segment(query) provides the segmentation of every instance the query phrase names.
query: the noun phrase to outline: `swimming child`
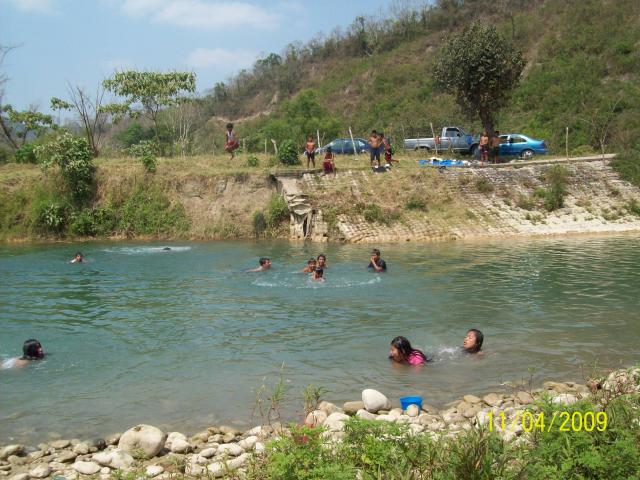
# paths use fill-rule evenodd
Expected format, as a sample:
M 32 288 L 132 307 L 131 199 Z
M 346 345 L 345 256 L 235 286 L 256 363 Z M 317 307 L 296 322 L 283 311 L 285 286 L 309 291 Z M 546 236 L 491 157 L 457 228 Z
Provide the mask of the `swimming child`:
M 379 168 L 380 165 L 380 152 L 381 140 L 378 135 L 376 130 L 372 130 L 371 134 L 368 141 L 370 148 L 370 159 L 371 167 L 374 167 L 374 160 Z
M 259 272 L 268 270 L 271 266 L 271 262 L 269 258 L 265 257 L 261 257 L 259 260 L 259 264 L 260 266 L 254 269 L 247 270 L 247 272 Z
M 307 266 L 300 271 L 302 273 L 311 273 L 315 271 L 317 262 L 315 258 L 310 258 L 308 261 Z
M 6 361 L 2 364 L 2 368 L 21 367 L 27 365 L 31 361 L 39 360 L 43 359 L 45 355 L 42 347 L 39 341 L 35 339 L 27 339 L 23 345 L 23 357 L 11 359 Z
M 227 130 L 225 133 L 226 137 L 224 151 L 230 154 L 230 161 L 234 158 L 235 154 L 234 151 L 239 147 L 239 143 L 236 132 L 233 129 L 233 124 L 229 122 L 226 126 Z
M 422 351 L 413 348 L 407 338 L 402 336 L 398 336 L 391 341 L 391 345 L 389 357 L 394 362 L 412 365 L 420 365 L 430 361 Z
M 382 272 L 386 272 L 387 268 L 386 263 L 381 257 L 381 253 L 379 249 L 372 249 L 372 254 L 368 268 L 372 268 L 376 273 Z
M 470 329 L 464 338 L 463 343 L 463 348 L 466 353 L 473 354 L 480 354 L 484 353 L 481 350 L 483 342 L 484 336 L 480 330 L 476 329 Z
M 315 153 L 316 145 L 313 136 L 309 135 L 306 142 L 304 154 L 307 159 L 307 170 L 311 162 L 313 164 L 313 168 L 315 168 Z
M 336 174 L 336 169 L 334 161 L 335 157 L 332 151 L 331 147 L 327 147 L 325 155 L 323 162 L 323 171 L 324 175 L 331 173 Z
M 171 251 L 171 248 L 169 247 L 165 247 L 161 250 L 166 251 Z
M 326 259 L 326 255 L 321 253 L 317 258 L 317 268 L 319 268 L 323 270 L 327 268 Z
M 75 253 L 74 258 L 69 262 L 72 263 L 82 263 L 83 261 L 83 257 L 82 253 L 78 251 L 78 252 Z
M 318 267 L 313 271 L 313 273 L 311 278 L 313 281 L 317 281 L 324 282 L 325 280 L 323 277 L 323 269 Z

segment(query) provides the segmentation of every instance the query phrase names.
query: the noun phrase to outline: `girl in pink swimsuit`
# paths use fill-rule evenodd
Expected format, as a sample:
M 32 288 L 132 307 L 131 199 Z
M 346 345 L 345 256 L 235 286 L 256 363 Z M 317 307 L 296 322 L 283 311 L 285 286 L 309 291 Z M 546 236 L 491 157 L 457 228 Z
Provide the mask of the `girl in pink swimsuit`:
M 423 352 L 417 349 L 412 348 L 410 342 L 404 336 L 398 336 L 392 340 L 389 357 L 394 362 L 412 365 L 420 365 L 430 361 Z

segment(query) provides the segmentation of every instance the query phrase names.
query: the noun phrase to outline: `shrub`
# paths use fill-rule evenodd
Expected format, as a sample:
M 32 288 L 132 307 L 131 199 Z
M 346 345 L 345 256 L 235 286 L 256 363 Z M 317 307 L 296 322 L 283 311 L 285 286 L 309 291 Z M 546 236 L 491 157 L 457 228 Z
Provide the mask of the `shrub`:
M 568 170 L 564 167 L 560 165 L 555 165 L 547 171 L 545 176 L 551 187 L 548 189 L 544 198 L 544 206 L 547 211 L 552 211 L 564 207 L 564 198 L 567 192 L 566 187 L 569 174 Z
M 611 163 L 612 168 L 619 174 L 622 179 L 640 187 L 640 151 L 636 150 L 629 150 L 616 156 L 616 157 Z
M 635 199 L 631 199 L 627 204 L 626 207 L 629 212 L 630 213 L 637 216 L 640 216 L 640 202 L 639 202 L 634 198 Z
M 425 211 L 427 210 L 427 206 L 426 202 L 422 199 L 416 196 L 412 196 L 405 204 L 405 209 L 410 210 L 418 210 Z
M 490 180 L 484 177 L 480 177 L 476 182 L 475 185 L 478 192 L 486 194 L 494 191 L 494 187 Z
M 365 220 L 370 223 L 385 223 L 385 218 L 382 209 L 378 205 L 374 204 L 368 204 L 363 210 L 362 214 Z
M 158 149 L 156 143 L 150 140 L 144 140 L 128 148 L 131 155 L 140 159 L 145 169 L 149 173 L 155 173 L 157 164 L 156 160 L 156 156 Z
M 0 146 L 0 165 L 9 162 L 11 158 L 11 152 L 6 148 L 1 145 Z
M 118 207 L 116 213 L 117 221 L 116 226 L 117 230 L 128 235 L 153 235 L 185 232 L 189 227 L 190 223 L 182 204 L 173 205 L 161 190 L 147 185 L 139 185 Z
M 264 213 L 261 211 L 254 212 L 252 220 L 253 230 L 256 237 L 260 236 L 266 231 L 267 225 L 266 219 Z
M 570 154 L 572 157 L 589 156 L 595 155 L 597 153 L 593 148 L 592 146 L 588 145 L 581 145 L 571 150 Z
M 31 143 L 27 143 L 19 147 L 15 152 L 15 159 L 16 163 L 27 164 L 33 164 L 37 163 L 37 159 L 35 151 L 35 145 Z
M 250 155 L 247 159 L 247 166 L 250 167 L 258 167 L 260 162 L 259 163 L 259 159 L 256 156 L 252 155 Z
M 300 164 L 300 160 L 298 154 L 298 149 L 295 142 L 291 140 L 284 140 L 278 148 L 278 155 L 277 155 L 279 162 L 285 165 L 296 165 Z
M 268 201 L 264 215 L 267 228 L 274 228 L 276 227 L 289 218 L 289 210 L 285 200 L 281 194 L 273 194 Z
M 68 133 L 64 133 L 51 141 L 35 148 L 36 156 L 45 170 L 54 165 L 59 167 L 63 178 L 73 198 L 77 202 L 85 201 L 90 198 L 93 192 L 93 184 L 95 168 L 93 161 L 93 154 L 85 138 L 75 138 Z
M 112 234 L 116 226 L 116 218 L 115 213 L 111 207 L 101 207 L 103 208 L 85 209 L 72 216 L 70 229 L 73 234 L 81 236 L 95 236 L 99 235 L 104 236 Z
M 36 229 L 43 233 L 48 233 L 61 234 L 64 230 L 67 223 L 68 207 L 63 201 L 43 201 L 36 204 L 35 209 L 35 215 Z
M 125 130 L 119 133 L 115 137 L 116 139 L 126 150 L 144 140 L 150 140 L 153 136 L 153 129 L 145 129 L 139 122 L 133 121 L 128 124 Z

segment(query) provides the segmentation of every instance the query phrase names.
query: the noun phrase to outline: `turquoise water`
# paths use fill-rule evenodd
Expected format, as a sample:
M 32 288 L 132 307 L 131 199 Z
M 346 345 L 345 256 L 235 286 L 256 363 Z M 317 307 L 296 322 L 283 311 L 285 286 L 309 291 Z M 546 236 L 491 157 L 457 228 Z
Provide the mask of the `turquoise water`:
M 501 382 L 533 377 L 534 382 L 553 379 L 581 381 L 581 369 L 638 363 L 640 343 L 640 238 L 627 236 L 462 243 L 380 245 L 390 271 L 380 276 L 367 271 L 369 246 L 292 244 L 284 242 L 174 243 L 170 252 L 163 252 L 159 243 L 96 243 L 0 247 L 0 361 L 18 355 L 25 338 L 38 337 L 50 356 L 25 368 L 0 370 L 0 442 L 15 440 L 37 443 L 54 431 L 68 437 L 91 438 L 119 431 L 142 422 L 190 433 L 210 424 L 250 425 L 256 392 L 263 383 L 274 385 L 282 368 L 289 397 L 284 410 L 293 419 L 301 407 L 301 389 L 310 382 L 330 389 L 326 397 L 335 402 L 358 399 L 362 388 L 377 388 L 395 399 L 404 394 L 419 394 L 436 407 L 467 393 L 479 394 L 498 389 Z M 394 368 L 387 359 L 389 340 L 402 334 L 436 359 L 423 369 Z M 458 348 L 469 327 L 480 328 L 486 335 L 484 359 L 460 355 Z M 326 283 L 316 284 L 297 272 L 312 254 L 327 253 Z M 273 271 L 250 274 L 241 270 L 255 266 L 260 255 L 272 257 Z M 76 265 L 66 263 L 78 248 L 85 253 L 88 263 Z

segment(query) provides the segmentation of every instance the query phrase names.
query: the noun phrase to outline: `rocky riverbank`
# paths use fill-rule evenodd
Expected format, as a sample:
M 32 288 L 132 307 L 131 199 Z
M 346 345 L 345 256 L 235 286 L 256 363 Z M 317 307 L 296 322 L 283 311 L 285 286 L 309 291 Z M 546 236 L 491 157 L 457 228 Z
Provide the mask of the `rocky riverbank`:
M 13 480 L 56 478 L 79 479 L 93 477 L 107 480 L 116 472 L 130 472 L 137 478 L 169 479 L 176 476 L 222 478 L 232 474 L 241 478 L 250 463 L 264 455 L 269 441 L 289 433 L 289 429 L 279 424 L 255 426 L 244 432 L 225 426 L 207 428 L 190 437 L 180 432 L 167 433 L 148 425 L 138 425 L 121 434 L 117 433 L 106 438 L 87 441 L 76 439 L 60 439 L 30 447 L 19 444 L 0 446 L 0 476 Z M 406 424 L 413 435 L 430 435 L 434 439 L 453 436 L 470 429 L 486 426 L 492 417 L 495 429 L 506 442 L 524 438 L 522 422 L 512 421 L 528 410 L 537 411 L 536 400 L 545 397 L 558 406 L 570 405 L 589 397 L 597 407 L 617 396 L 640 391 L 640 367 L 616 370 L 599 379 L 589 380 L 586 385 L 569 382 L 545 382 L 541 388 L 528 389 L 523 386 L 514 386 L 512 394 L 490 393 L 481 397 L 468 394 L 439 411 L 428 405 L 410 405 L 404 410 L 395 405 L 387 396 L 373 389 L 363 390 L 361 400 L 347 402 L 341 407 L 326 401 L 319 402 L 306 418 L 306 426 L 323 428 L 327 443 L 341 441 L 344 436 L 345 423 L 352 417 L 381 422 L 393 422 Z M 500 428 L 498 423 L 503 414 L 507 428 Z

